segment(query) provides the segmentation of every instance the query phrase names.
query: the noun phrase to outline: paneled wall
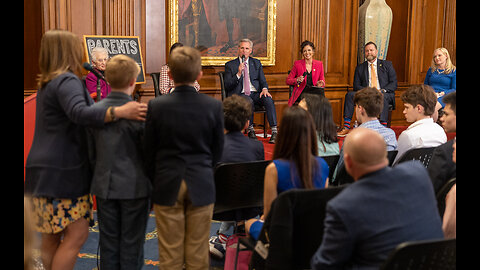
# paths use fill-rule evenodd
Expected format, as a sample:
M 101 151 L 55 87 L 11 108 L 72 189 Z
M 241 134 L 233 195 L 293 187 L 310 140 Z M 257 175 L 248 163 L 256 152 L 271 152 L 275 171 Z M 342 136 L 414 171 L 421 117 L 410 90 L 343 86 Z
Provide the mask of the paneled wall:
M 36 91 L 35 80 L 38 69 L 38 51 L 42 34 L 49 29 L 59 28 L 69 30 L 79 35 L 134 35 L 140 37 L 146 73 L 147 82 L 136 87 L 141 96 L 140 101 L 146 102 L 154 97 L 153 86 L 149 73 L 158 72 L 161 66 L 166 63 L 168 55 L 167 37 L 168 15 L 168 0 L 30 0 L 24 7 L 24 97 Z M 356 51 L 358 8 L 362 0 L 277 0 L 276 65 L 264 68 L 270 91 L 275 101 L 280 122 L 282 113 L 288 99 L 288 88 L 285 82 L 288 70 L 292 67 L 294 61 L 301 58 L 299 45 L 305 38 L 315 43 L 316 49 L 315 58 L 323 61 L 326 80 L 326 96 L 331 101 L 336 123 L 341 126 L 345 91 L 352 89 L 354 71 L 356 64 Z M 403 105 L 399 96 L 411 84 L 422 83 L 431 60 L 434 48 L 446 47 L 450 52 L 455 64 L 456 56 L 456 0 L 408 0 L 404 1 L 386 0 L 393 12 L 393 22 L 387 59 L 392 61 L 397 74 L 399 85 L 396 96 L 397 107 L 392 116 L 392 125 L 405 124 L 402 113 Z M 204 77 L 199 81 L 202 92 L 220 99 L 220 84 L 217 72 L 223 70 L 223 66 L 203 67 Z

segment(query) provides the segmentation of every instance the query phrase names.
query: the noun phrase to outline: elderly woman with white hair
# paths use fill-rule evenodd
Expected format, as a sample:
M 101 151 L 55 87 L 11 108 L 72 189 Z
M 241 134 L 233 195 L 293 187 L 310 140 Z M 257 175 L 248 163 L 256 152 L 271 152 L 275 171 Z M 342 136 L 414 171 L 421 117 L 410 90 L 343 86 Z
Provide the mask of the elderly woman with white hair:
M 89 72 L 89 73 L 86 77 L 86 86 L 91 96 L 95 100 L 97 100 L 97 80 L 99 80 L 101 88 L 101 99 L 105 98 L 111 91 L 111 87 L 107 84 L 106 80 L 98 79 L 93 72 Z M 91 54 L 92 67 L 99 73 L 103 75 L 106 67 L 106 63 L 109 57 L 107 49 L 100 47 L 96 47 L 92 49 Z

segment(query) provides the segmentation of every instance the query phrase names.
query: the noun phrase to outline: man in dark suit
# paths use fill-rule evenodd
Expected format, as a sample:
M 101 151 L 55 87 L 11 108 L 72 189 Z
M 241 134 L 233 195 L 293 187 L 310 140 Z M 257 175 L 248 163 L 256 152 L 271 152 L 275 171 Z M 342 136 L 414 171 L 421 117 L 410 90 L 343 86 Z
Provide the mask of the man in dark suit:
M 364 48 L 366 61 L 356 67 L 354 75 L 353 91 L 348 91 L 345 96 L 344 109 L 344 127 L 338 134 L 338 136 L 345 136 L 350 131 L 351 125 L 351 120 L 353 116 L 354 108 L 353 97 L 355 92 L 366 87 L 373 87 L 378 89 L 384 96 L 384 106 L 379 118 L 382 125 L 387 126 L 388 116 L 388 109 L 390 105 L 395 106 L 395 91 L 397 87 L 397 77 L 391 61 L 378 59 L 377 56 L 378 51 L 376 44 L 372 42 L 368 42 Z
M 225 83 L 225 88 L 227 97 L 235 94 L 240 95 L 248 99 L 252 105 L 252 113 L 254 110 L 254 105 L 261 105 L 266 107 L 267 119 L 272 130 L 272 134 L 269 143 L 275 143 L 277 132 L 277 123 L 275 106 L 271 95 L 268 91 L 268 87 L 261 62 L 257 59 L 248 56 L 252 53 L 253 43 L 250 39 L 243 39 L 239 42 L 238 53 L 238 58 L 230 61 L 225 64 L 225 75 L 224 79 Z M 250 125 L 248 129 L 248 135 L 252 138 L 256 138 L 255 132 L 253 126 L 253 112 L 250 118 Z M 249 76 L 244 76 L 245 73 Z
M 327 203 L 324 225 L 324 237 L 321 245 L 312 258 L 311 263 L 312 269 L 378 269 L 397 245 L 403 242 L 443 238 L 442 226 L 432 185 L 427 172 L 423 165 L 417 161 L 406 162 L 394 167 L 388 167 L 386 145 L 382 136 L 374 130 L 359 127 L 350 132 L 344 143 L 344 159 L 347 172 L 352 176 L 355 182 L 346 188 L 338 195 Z
M 169 61 L 169 75 L 174 81 L 175 89 L 171 94 L 159 96 L 149 102 L 145 131 L 145 148 L 148 173 L 153 182 L 152 199 L 154 206 L 158 236 L 160 269 L 182 269 L 184 262 L 186 269 L 209 269 L 209 249 L 208 240 L 215 199 L 214 167 L 221 157 L 224 141 L 223 107 L 221 102 L 204 94 L 198 93 L 192 85 L 202 77 L 200 51 L 186 46 L 173 49 Z

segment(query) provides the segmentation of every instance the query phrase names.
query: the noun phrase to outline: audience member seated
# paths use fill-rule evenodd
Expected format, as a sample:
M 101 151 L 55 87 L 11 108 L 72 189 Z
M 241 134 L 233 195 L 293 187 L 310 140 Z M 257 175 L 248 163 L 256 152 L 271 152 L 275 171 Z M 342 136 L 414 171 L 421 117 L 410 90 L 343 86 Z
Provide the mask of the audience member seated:
M 456 68 L 451 61 L 449 53 L 446 48 L 438 48 L 434 50 L 434 51 L 430 68 L 428 70 L 424 82 L 424 84 L 431 86 L 434 90 L 438 100 L 443 107 L 445 106 L 445 102 L 443 101 L 443 97 L 448 94 L 456 91 Z
M 453 161 L 452 158 L 454 139 L 453 139 L 439 146 L 434 150 L 428 169 L 429 174 L 434 186 L 435 193 L 437 193 L 446 182 L 456 176 L 456 165 Z M 444 112 L 440 120 L 446 133 L 452 132 L 456 132 L 456 91 L 444 96 L 443 101 L 445 104 Z
M 398 152 L 393 163 L 394 166 L 405 152 L 411 149 L 417 148 L 436 147 L 446 142 L 447 138 L 444 130 L 437 124 L 433 120 L 431 116 L 433 115 L 437 100 L 434 90 L 429 85 L 413 85 L 406 90 L 401 96 L 401 98 L 404 103 L 404 108 L 403 112 L 407 122 L 413 123 L 408 128 L 401 133 L 398 139 Z
M 301 43 L 301 52 L 304 59 L 295 61 L 295 62 L 286 80 L 286 84 L 294 86 L 292 94 L 288 101 L 288 105 L 291 106 L 302 100 L 301 96 L 304 90 L 314 86 L 317 87 L 325 87 L 324 70 L 322 61 L 313 59 L 315 52 L 315 47 L 313 43 L 307 40 L 306 40 Z
M 224 115 L 225 137 L 224 148 L 220 163 L 227 163 L 251 161 L 260 160 L 264 160 L 264 150 L 263 143 L 257 140 L 254 140 L 243 135 L 242 131 L 249 127 L 249 120 L 252 113 L 251 105 L 246 99 L 237 95 L 233 95 L 223 100 Z M 225 255 L 225 244 L 229 236 L 227 232 L 234 222 L 222 222 L 216 236 L 212 236 L 209 241 L 210 249 L 210 253 L 215 256 L 221 258 Z M 256 207 L 253 209 L 241 209 L 237 211 L 261 212 L 261 208 Z M 237 222 L 240 227 L 245 222 Z M 255 213 L 250 216 L 255 216 Z
M 332 108 L 330 103 L 328 99 L 321 95 L 311 94 L 304 93 L 302 99 L 298 105 L 309 112 L 312 116 L 314 120 L 317 132 L 318 156 L 338 155 L 340 150 L 338 143 L 338 139 L 336 135 L 336 127 L 333 118 Z
M 312 116 L 305 110 L 297 106 L 293 106 L 286 109 L 284 112 L 276 146 L 273 155 L 273 162 L 268 165 L 265 172 L 264 193 L 264 215 L 259 219 L 251 219 L 246 222 L 245 229 L 255 240 L 257 240 L 264 222 L 264 217 L 266 217 L 270 209 L 272 201 L 276 198 L 279 193 L 294 188 L 300 188 L 309 189 L 326 187 L 328 183 L 328 175 L 329 169 L 327 164 L 323 158 L 317 156 L 318 151 L 317 142 L 317 137 Z
M 376 131 L 383 137 L 387 147 L 387 151 L 397 150 L 397 141 L 395 133 L 392 129 L 388 128 L 381 124 L 378 118 L 383 108 L 384 97 L 376 88 L 366 87 L 356 92 L 353 99 L 355 108 L 356 118 L 360 125 L 359 127 L 367 128 Z M 342 148 L 333 177 L 334 183 L 338 170 L 344 165 L 343 154 L 343 148 Z
M 101 99 L 105 98 L 111 91 L 110 85 L 104 80 L 97 78 L 93 72 L 89 72 L 86 77 L 85 81 L 87 89 L 90 94 L 92 98 L 96 100 L 97 94 L 97 81 L 99 80 L 101 88 Z M 109 58 L 107 49 L 100 47 L 94 47 L 91 52 L 91 57 L 92 67 L 99 73 L 103 76 L 106 67 L 106 63 Z
M 352 176 L 355 182 L 347 187 L 339 194 L 327 203 L 326 211 L 324 237 L 319 248 L 312 258 L 311 263 L 312 269 L 377 269 L 383 263 L 398 244 L 407 241 L 412 241 L 443 238 L 441 222 L 437 207 L 435 195 L 426 170 L 423 165 L 415 161 L 406 162 L 394 167 L 388 167 L 386 145 L 384 139 L 379 133 L 369 129 L 360 127 L 352 130 L 346 138 L 344 144 L 344 159 L 347 172 Z
M 445 200 L 445 212 L 444 212 L 442 228 L 446 238 L 456 238 L 456 184 L 454 184 L 448 193 Z M 452 159 L 455 164 L 456 162 L 456 138 L 454 139 L 453 148 Z
M 143 142 L 144 122 L 125 120 L 109 124 L 101 128 L 89 128 L 89 148 L 90 160 L 94 173 L 91 186 L 91 194 L 96 196 L 100 238 L 100 264 L 102 269 L 121 266 L 130 269 L 140 269 L 143 265 L 145 234 L 150 207 L 149 197 L 151 192 L 151 184 L 144 170 L 143 154 Z M 113 91 L 104 99 L 96 103 L 92 107 L 105 108 L 122 105 L 132 100 L 131 94 L 135 88 L 136 79 L 140 71 L 138 64 L 130 57 L 123 55 L 117 55 L 108 61 L 105 71 L 105 76 Z
M 159 83 L 159 90 L 161 94 L 162 95 L 171 93 L 175 88 L 174 81 L 168 75 L 169 68 L 168 63 L 167 63 L 162 66 L 160 70 Z M 175 48 L 184 46 L 183 45 L 183 44 L 179 42 L 175 42 L 170 48 L 169 54 L 171 55 L 172 52 Z M 200 90 L 200 86 L 196 79 L 193 85 L 197 92 Z

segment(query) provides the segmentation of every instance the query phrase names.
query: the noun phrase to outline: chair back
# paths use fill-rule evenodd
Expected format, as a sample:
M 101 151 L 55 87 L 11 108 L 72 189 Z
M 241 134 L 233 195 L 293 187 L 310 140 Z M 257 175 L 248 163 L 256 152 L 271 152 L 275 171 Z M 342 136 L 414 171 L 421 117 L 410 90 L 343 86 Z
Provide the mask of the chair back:
M 387 157 L 389 161 L 389 166 L 392 166 L 394 160 L 398 152 L 397 150 L 392 150 L 387 152 Z
M 442 187 L 436 194 L 437 204 L 439 211 L 440 216 L 442 219 L 445 211 L 446 204 L 445 200 L 448 193 L 456 182 L 456 178 L 457 177 L 453 178 L 448 181 Z
M 328 177 L 330 182 L 329 183 L 330 186 L 331 182 L 331 181 L 333 177 L 333 174 L 339 159 L 339 155 L 331 155 L 327 156 L 322 156 L 322 157 L 326 162 L 329 167 L 329 173 Z
M 420 161 L 427 169 L 430 162 L 433 152 L 436 147 L 428 147 L 426 148 L 417 148 L 411 149 L 404 153 L 400 158 L 396 164 L 399 164 L 403 162 L 412 160 L 416 160 Z
M 380 269 L 385 270 L 401 269 L 403 270 L 416 269 L 414 270 L 427 269 L 443 270 L 452 269 L 456 269 L 456 238 L 452 239 L 448 239 L 406 242 L 398 245 L 385 262 Z
M 224 81 L 224 76 L 225 72 L 223 71 L 222 71 L 218 72 L 218 73 L 220 80 L 221 92 L 222 102 L 226 97 L 226 93 Z
M 280 194 L 274 201 L 268 216 L 265 221 L 264 229 L 259 240 L 267 234 L 270 244 L 268 251 L 268 256 L 265 263 L 267 269 L 309 269 L 311 258 L 317 250 L 323 240 L 324 224 L 326 206 L 329 201 L 343 190 L 344 186 L 340 187 L 331 187 L 324 189 L 315 189 L 311 190 L 297 189 L 288 190 Z
M 258 161 L 232 163 L 224 163 L 217 166 L 214 173 L 216 192 L 216 199 L 214 207 L 214 215 L 213 219 L 220 220 L 223 219 L 216 219 L 215 215 L 223 212 L 240 209 L 263 206 L 263 199 L 264 181 L 265 169 L 272 160 L 264 160 Z
M 150 73 L 151 78 L 152 77 L 154 88 L 155 97 L 160 96 L 161 94 L 159 88 L 159 81 L 160 73 L 158 72 L 153 72 L 155 73 Z

